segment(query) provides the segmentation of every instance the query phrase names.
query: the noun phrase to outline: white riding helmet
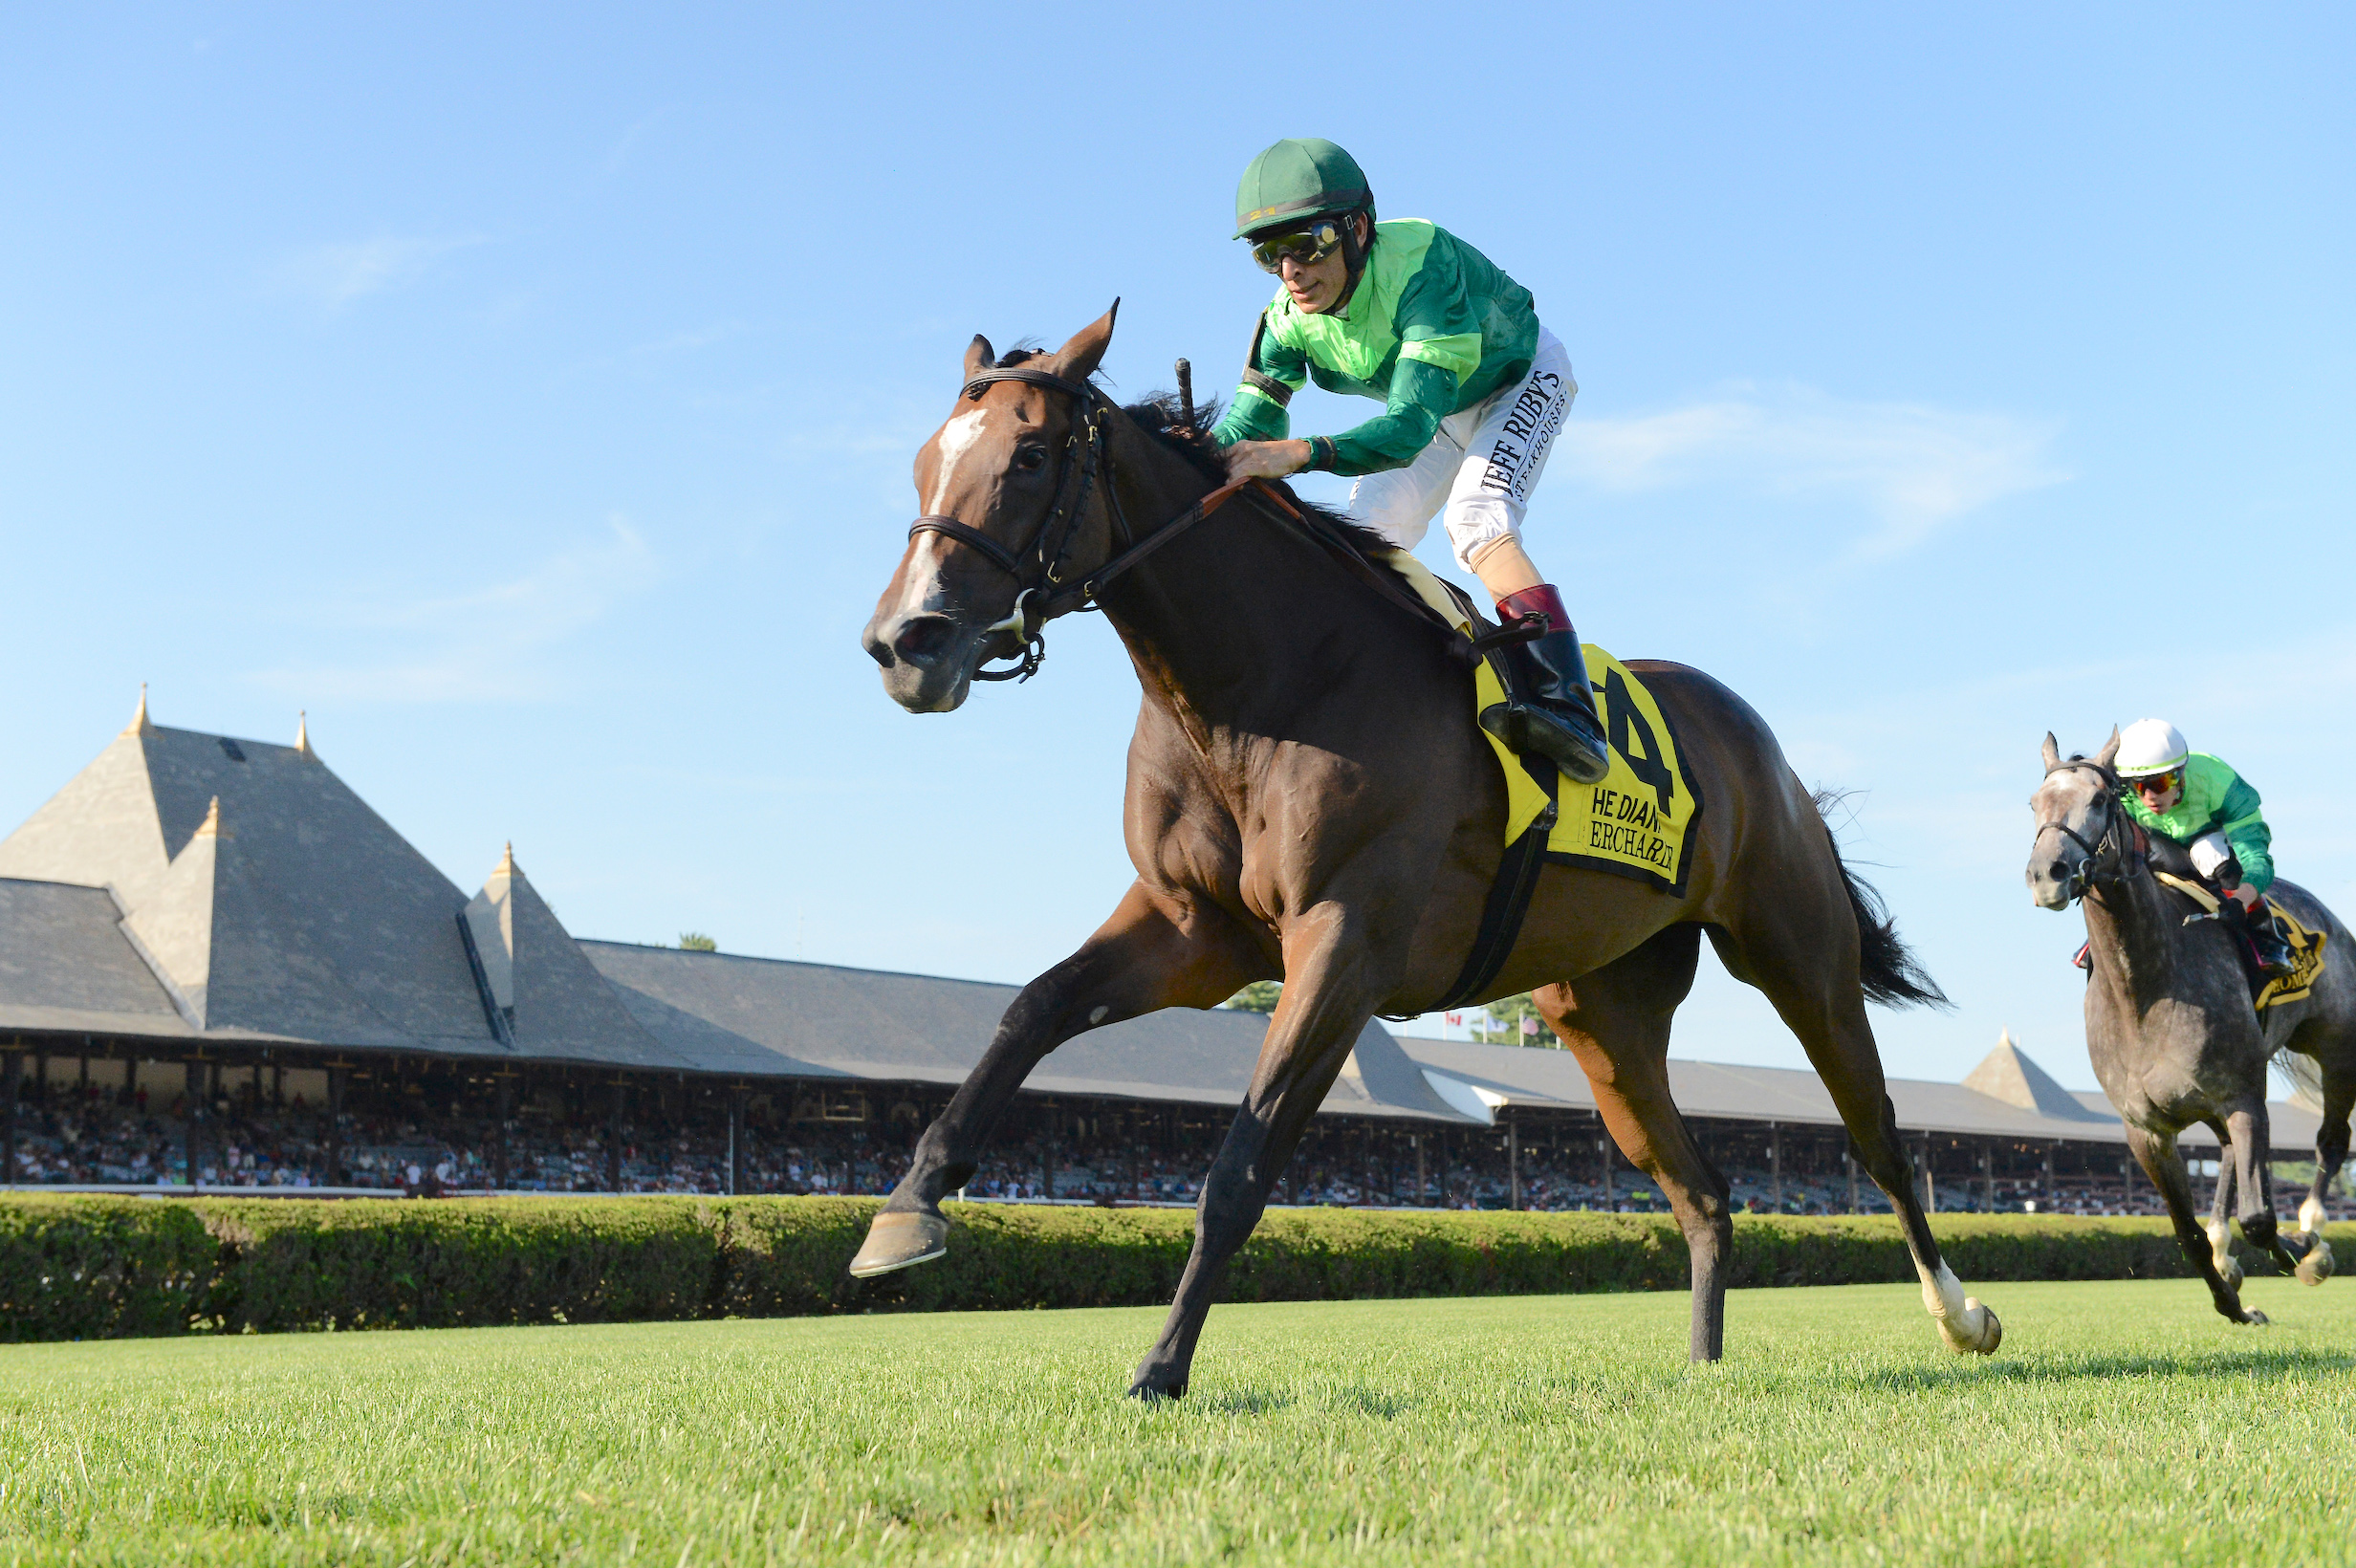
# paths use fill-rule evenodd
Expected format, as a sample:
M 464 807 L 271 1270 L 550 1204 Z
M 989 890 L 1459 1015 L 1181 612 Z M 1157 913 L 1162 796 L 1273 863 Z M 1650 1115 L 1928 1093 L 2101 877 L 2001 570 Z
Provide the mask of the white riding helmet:
M 2184 763 L 2190 751 L 2181 733 L 2168 721 L 2148 717 L 2131 724 L 2122 732 L 2113 769 L 2123 779 L 2171 772 Z

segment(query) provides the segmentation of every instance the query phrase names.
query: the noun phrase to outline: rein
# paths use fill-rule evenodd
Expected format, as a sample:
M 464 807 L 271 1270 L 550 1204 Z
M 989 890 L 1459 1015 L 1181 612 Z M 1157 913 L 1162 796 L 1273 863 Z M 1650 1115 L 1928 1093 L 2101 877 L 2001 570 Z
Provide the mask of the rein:
M 1064 393 L 1080 409 L 1061 455 L 1053 503 L 1028 541 L 1012 551 L 972 526 L 948 515 L 925 514 L 910 524 L 908 538 L 929 532 L 969 547 L 1016 580 L 1018 592 L 1008 617 L 983 629 L 983 636 L 1011 631 L 1022 648 L 1013 664 L 1000 669 L 975 668 L 972 678 L 983 681 L 1028 680 L 1044 662 L 1044 623 L 1066 613 L 1095 609 L 1102 591 L 1250 487 L 1291 527 L 1381 596 L 1446 633 L 1451 652 L 1470 664 L 1490 645 L 1535 637 L 1544 629 L 1542 617 L 1469 642 L 1395 577 L 1293 504 L 1282 491 L 1262 478 L 1238 479 L 1216 488 L 1140 539 L 1121 508 L 1102 426 L 1109 403 L 1092 384 L 1020 366 L 985 371 L 965 384 L 961 397 L 975 402 L 995 381 L 1019 381 Z M 1123 549 L 1076 584 L 1065 585 L 1064 561 L 1101 471 L 1106 512 Z

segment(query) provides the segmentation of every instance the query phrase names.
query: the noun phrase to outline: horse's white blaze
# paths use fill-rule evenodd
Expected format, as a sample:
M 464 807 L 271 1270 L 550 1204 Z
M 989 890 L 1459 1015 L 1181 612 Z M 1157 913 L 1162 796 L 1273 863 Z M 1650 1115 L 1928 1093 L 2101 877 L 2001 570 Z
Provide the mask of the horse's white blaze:
M 2319 1231 L 2328 1217 L 2322 1203 L 2311 1192 L 2301 1203 L 2299 1212 L 2301 1231 L 2311 1233 Z
M 988 411 L 978 407 L 951 418 L 936 436 L 935 446 L 939 458 L 933 493 L 924 504 L 927 514 L 941 514 L 960 460 L 981 437 Z

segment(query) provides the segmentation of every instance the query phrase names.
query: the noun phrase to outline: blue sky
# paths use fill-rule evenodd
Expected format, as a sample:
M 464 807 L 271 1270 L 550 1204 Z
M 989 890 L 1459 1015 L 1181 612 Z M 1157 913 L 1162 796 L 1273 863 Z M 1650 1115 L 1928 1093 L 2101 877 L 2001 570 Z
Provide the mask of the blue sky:
M 1368 166 L 1385 213 L 1443 222 L 1532 287 L 1583 389 L 1533 511 L 1528 541 L 1595 642 L 1709 668 L 1768 716 L 1803 778 L 1856 791 L 1841 829 L 1958 1009 L 1877 1017 L 1893 1074 L 1958 1077 L 2006 1027 L 2062 1079 L 2090 1086 L 2069 954 L 2080 922 L 2032 909 L 2020 882 L 2041 733 L 2090 749 L 2114 722 L 2160 712 L 2262 790 L 2285 876 L 2356 905 L 2356 846 L 2334 785 L 2356 769 L 2349 512 L 2356 494 L 2356 22 L 2327 8 L 1502 7 L 1491 20 L 1366 5 L 1302 44 L 1265 8 L 250 7 L 13 8 L 0 14 L 0 829 L 26 817 L 119 730 L 145 680 L 159 723 L 287 740 L 302 708 L 325 758 L 462 886 L 477 886 L 507 840 L 577 934 L 655 941 L 702 928 L 735 951 L 1019 981 L 1070 950 L 1126 885 L 1118 806 L 1134 681 L 1101 623 L 1062 628 L 1041 678 L 920 719 L 887 703 L 856 642 L 914 510 L 907 464 L 948 407 L 967 338 L 1059 339 L 1123 297 L 1108 371 L 1124 394 L 1164 386 L 1178 354 L 1223 385 L 1268 287 L 1227 236 L 1235 174 L 1277 136 L 1329 135 Z M 1673 1049 L 1709 1059 L 1800 1064 L 1773 1014 L 1708 960 Z M 1339 429 L 1365 408 L 1304 397 L 1298 428 Z

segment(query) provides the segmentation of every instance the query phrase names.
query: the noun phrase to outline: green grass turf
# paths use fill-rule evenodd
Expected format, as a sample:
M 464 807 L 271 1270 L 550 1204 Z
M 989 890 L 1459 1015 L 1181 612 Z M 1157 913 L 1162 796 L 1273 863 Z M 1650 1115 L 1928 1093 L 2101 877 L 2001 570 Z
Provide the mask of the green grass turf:
M 2356 1279 L 2314 1290 L 2268 1277 L 2248 1287 L 2271 1327 L 2226 1325 L 2192 1281 L 1989 1286 L 2007 1336 L 1996 1359 L 1959 1360 L 1941 1349 L 1910 1286 L 1737 1292 L 1722 1366 L 1686 1366 L 1686 1298 L 1675 1294 L 1264 1305 L 1214 1311 L 1189 1399 L 1151 1409 L 1120 1398 L 1161 1314 L 1128 1309 L 0 1346 L 0 1562 L 2039 1562 L 2292 1563 L 2356 1557 L 2347 1503 L 2356 1429 Z

